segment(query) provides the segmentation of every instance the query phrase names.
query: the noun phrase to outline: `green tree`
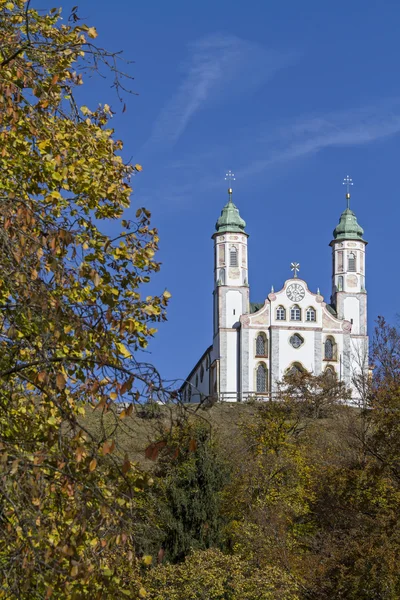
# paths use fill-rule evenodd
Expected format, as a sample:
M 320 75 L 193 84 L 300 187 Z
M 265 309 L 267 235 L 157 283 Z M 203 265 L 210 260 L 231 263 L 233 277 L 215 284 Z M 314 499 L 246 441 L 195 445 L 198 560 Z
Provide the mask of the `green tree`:
M 221 542 L 223 522 L 220 507 L 221 492 L 227 480 L 228 472 L 226 464 L 221 460 L 211 437 L 210 427 L 204 423 L 185 421 L 174 429 L 161 449 L 161 454 L 154 471 L 156 482 L 154 486 L 155 501 L 160 510 L 160 526 L 163 532 L 162 549 L 166 559 L 173 562 L 182 561 L 191 550 L 204 549 L 216 546 Z
M 0 598 L 104 598 L 142 595 L 135 559 L 135 510 L 148 484 L 148 477 L 119 452 L 111 435 L 93 436 L 84 425 L 84 416 L 93 410 L 106 412 L 118 397 L 139 397 L 143 386 L 160 387 L 156 372 L 135 362 L 135 350 L 145 347 L 155 331 L 154 322 L 162 320 L 169 295 L 142 297 L 142 286 L 160 266 L 154 259 L 159 239 L 146 209 L 137 209 L 135 223 L 121 218 L 130 205 L 130 178 L 142 168 L 125 163 L 121 155 L 122 142 L 116 139 L 108 121 L 113 113 L 106 103 L 93 109 L 77 105 L 73 90 L 82 84 L 85 72 L 101 63 L 111 66 L 119 86 L 116 56 L 96 47 L 93 42 L 97 35 L 95 28 L 82 24 L 75 12 L 70 23 L 61 22 L 59 9 L 40 14 L 26 0 L 0 1 L 0 312 Z

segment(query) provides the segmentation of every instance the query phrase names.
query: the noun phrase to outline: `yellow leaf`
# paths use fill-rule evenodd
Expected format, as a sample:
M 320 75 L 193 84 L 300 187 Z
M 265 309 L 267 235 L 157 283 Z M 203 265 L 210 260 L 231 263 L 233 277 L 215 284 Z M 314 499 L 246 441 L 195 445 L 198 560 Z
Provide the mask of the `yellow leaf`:
M 95 38 L 99 35 L 94 27 L 89 27 L 87 31 L 88 36 L 91 38 Z
M 140 172 L 141 170 L 142 172 L 143 168 L 140 164 L 136 164 L 135 167 L 136 170 Z
M 124 345 L 125 344 L 119 343 L 118 342 L 117 347 L 119 351 L 125 358 L 129 358 L 132 356 L 131 354 Z
M 75 565 L 74 565 L 71 570 L 70 575 L 75 578 L 78 573 L 78 567 Z
M 163 293 L 163 297 L 166 299 L 172 298 L 170 297 L 172 296 L 171 293 L 169 291 L 165 290 Z
M 111 394 L 110 392 L 110 397 L 112 400 L 116 400 L 118 398 L 118 394 L 116 392 L 112 392 Z
M 148 566 L 152 564 L 152 561 L 153 559 L 151 555 L 144 555 L 142 558 L 143 563 Z
M 11 2 L 7 2 L 5 6 L 8 10 L 13 10 L 14 6 L 15 5 Z
M 89 469 L 91 472 L 95 470 L 97 465 L 97 460 L 94 458 L 93 458 L 89 465 Z
M 139 591 L 139 595 L 142 599 L 143 598 L 147 596 L 147 594 L 146 590 L 142 587 L 142 589 L 141 587 Z

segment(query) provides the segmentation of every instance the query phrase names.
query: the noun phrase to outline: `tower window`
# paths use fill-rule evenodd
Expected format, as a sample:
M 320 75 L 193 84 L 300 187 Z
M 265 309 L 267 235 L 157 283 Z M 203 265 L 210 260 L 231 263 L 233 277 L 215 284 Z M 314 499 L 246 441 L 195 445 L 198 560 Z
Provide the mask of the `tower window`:
M 219 272 L 219 281 L 220 285 L 225 285 L 225 269 L 220 269 Z
M 261 333 L 257 336 L 256 341 L 256 356 L 267 356 L 267 340 L 265 334 Z
M 356 256 L 354 252 L 350 252 L 348 258 L 348 271 L 356 272 Z
M 301 321 L 301 310 L 299 306 L 298 305 L 294 305 L 290 310 L 290 317 L 291 321 Z
M 204 376 L 204 369 L 203 365 L 201 365 L 200 374 L 200 380 L 202 383 Z
M 225 245 L 223 244 L 222 243 L 219 247 L 219 263 L 220 265 L 224 265 L 225 263 Z
M 343 276 L 339 276 L 338 278 L 337 291 L 343 291 Z
M 276 319 L 278 320 L 282 320 L 282 321 L 286 320 L 286 311 L 284 307 L 283 306 L 279 306 L 276 310 Z
M 343 251 L 338 251 L 337 255 L 338 257 L 338 270 L 339 272 L 343 272 Z
M 314 308 L 313 307 L 309 307 L 306 312 L 306 321 L 311 322 L 315 322 L 316 320 L 316 312 Z
M 333 337 L 328 337 L 325 342 L 324 347 L 324 356 L 325 360 L 336 360 L 336 344 Z
M 256 375 L 256 390 L 258 393 L 262 393 L 267 391 L 267 372 L 266 368 L 264 364 L 260 364 L 257 368 Z
M 230 252 L 230 266 L 235 267 L 239 266 L 238 265 L 238 251 L 236 247 L 231 247 Z

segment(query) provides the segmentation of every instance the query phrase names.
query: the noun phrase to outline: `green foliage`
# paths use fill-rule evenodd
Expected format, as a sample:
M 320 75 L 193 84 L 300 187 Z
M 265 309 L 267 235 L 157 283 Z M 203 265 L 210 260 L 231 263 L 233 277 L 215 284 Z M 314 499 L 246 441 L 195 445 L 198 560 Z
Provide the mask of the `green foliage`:
M 60 20 L 60 11 L 38 12 L 24 0 L 0 1 L 0 35 L 2 42 L 0 73 L 0 495 L 0 598 L 107 598 L 125 593 L 134 598 L 140 589 L 135 552 L 135 526 L 150 479 L 116 448 L 112 435 L 93 436 L 84 426 L 84 415 L 92 410 L 107 411 L 113 400 L 130 393 L 134 399 L 139 392 L 137 382 L 151 383 L 151 375 L 138 367 L 132 355 L 139 348 L 144 348 L 155 331 L 153 323 L 162 320 L 169 295 L 142 297 L 142 286 L 160 266 L 153 259 L 159 241 L 156 230 L 151 228 L 147 209 L 137 209 L 136 222 L 120 220 L 130 203 L 130 178 L 142 168 L 125 163 L 120 155 L 122 145 L 108 124 L 112 113 L 108 104 L 92 109 L 76 105 L 73 89 L 82 84 L 85 72 L 100 63 L 113 63 L 114 56 L 92 45 L 97 31 L 78 20 L 69 25 Z M 109 236 L 111 219 L 115 233 Z
M 256 569 L 240 557 L 224 555 L 219 551 L 215 549 L 195 552 L 185 559 L 184 564 L 160 566 L 150 571 L 145 583 L 149 600 L 288 600 L 299 600 L 298 588 L 289 575 L 275 567 L 267 567 L 263 569 Z
M 176 427 L 164 448 L 158 464 L 155 469 L 156 483 L 154 491 L 160 512 L 161 527 L 165 533 L 162 545 L 166 558 L 173 562 L 180 561 L 193 549 L 205 549 L 219 544 L 222 527 L 222 518 L 220 510 L 220 493 L 227 479 L 227 468 L 218 455 L 211 439 L 209 427 L 200 423 L 185 423 L 181 426 Z

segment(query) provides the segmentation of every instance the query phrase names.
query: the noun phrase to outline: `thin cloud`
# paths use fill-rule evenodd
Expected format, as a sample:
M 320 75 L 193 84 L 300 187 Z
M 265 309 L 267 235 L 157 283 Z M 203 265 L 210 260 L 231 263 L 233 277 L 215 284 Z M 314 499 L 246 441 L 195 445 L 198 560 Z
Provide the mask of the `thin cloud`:
M 196 113 L 210 103 L 234 93 L 236 96 L 244 92 L 249 93 L 270 78 L 278 70 L 295 61 L 294 53 L 281 53 L 267 50 L 261 46 L 230 35 L 215 34 L 199 40 L 189 46 L 189 58 L 184 70 L 184 78 L 178 89 L 161 112 L 155 123 L 150 137 L 145 146 L 146 150 L 155 148 L 159 150 L 174 145 L 185 130 L 190 121 Z M 231 85 L 234 80 L 236 85 Z
M 263 157 L 256 157 L 239 171 L 242 177 L 256 174 L 277 164 L 314 154 L 326 148 L 344 146 L 356 146 L 374 142 L 396 134 L 400 133 L 400 101 L 396 101 L 376 107 L 364 108 L 298 120 L 292 124 L 281 128 L 258 142 L 258 155 L 265 148 Z M 271 153 L 270 147 L 275 148 Z

